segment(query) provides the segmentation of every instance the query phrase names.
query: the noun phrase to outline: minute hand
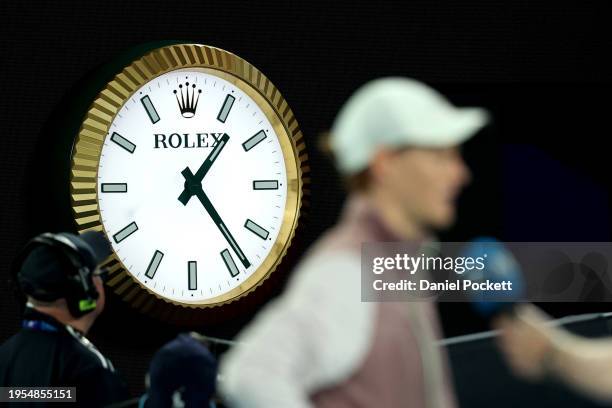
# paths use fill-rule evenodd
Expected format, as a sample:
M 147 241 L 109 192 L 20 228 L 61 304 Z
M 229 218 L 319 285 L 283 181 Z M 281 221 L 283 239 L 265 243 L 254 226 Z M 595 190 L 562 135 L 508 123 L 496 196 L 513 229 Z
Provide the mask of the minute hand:
M 251 265 L 226 226 L 204 191 L 200 188 L 195 191 L 195 194 L 220 231 L 232 248 L 246 269 Z

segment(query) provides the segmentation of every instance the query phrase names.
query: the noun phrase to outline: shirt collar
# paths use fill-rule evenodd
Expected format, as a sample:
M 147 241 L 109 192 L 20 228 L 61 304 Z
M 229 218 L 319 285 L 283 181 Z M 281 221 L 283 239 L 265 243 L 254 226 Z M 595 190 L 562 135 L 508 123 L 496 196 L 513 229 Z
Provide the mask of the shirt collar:
M 63 324 L 53 317 L 37 310 L 30 304 L 26 304 L 26 307 L 24 311 L 23 318 L 25 320 L 35 320 L 42 321 L 53 326 L 61 330 L 65 329 L 68 325 Z M 78 333 L 82 336 L 85 335 L 79 330 L 71 327 L 74 331 Z
M 42 321 L 51 325 L 59 329 L 64 327 L 64 325 L 51 316 L 47 314 L 41 312 L 30 306 L 26 306 L 24 311 L 23 318 L 29 320 L 35 320 Z
M 362 230 L 369 241 L 383 242 L 402 241 L 403 239 L 389 228 L 385 224 L 372 203 L 370 198 L 361 193 L 353 193 L 348 197 L 343 210 L 341 221 L 343 223 L 354 224 L 358 225 L 360 230 Z

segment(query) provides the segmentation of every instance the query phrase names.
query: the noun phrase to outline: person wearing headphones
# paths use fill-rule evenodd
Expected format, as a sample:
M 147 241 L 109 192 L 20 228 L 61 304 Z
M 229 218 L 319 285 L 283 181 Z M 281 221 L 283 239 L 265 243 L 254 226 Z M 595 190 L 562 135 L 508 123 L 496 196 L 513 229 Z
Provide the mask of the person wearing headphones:
M 76 406 L 91 407 L 101 407 L 128 399 L 127 387 L 111 363 L 85 336 L 104 308 L 105 294 L 99 266 L 111 253 L 110 245 L 102 233 L 89 231 L 79 235 L 64 233 L 44 233 L 31 240 L 16 261 L 16 283 L 27 300 L 22 323 L 22 329 L 0 346 L 0 387 L 76 387 Z
M 239 336 L 238 343 L 221 360 L 219 387 L 229 406 L 240 408 L 289 407 L 378 407 L 453 408 L 456 404 L 445 353 L 434 344 L 439 334 L 438 318 L 433 302 L 363 302 L 361 298 L 361 243 L 393 241 L 428 242 L 436 231 L 451 226 L 455 218 L 455 200 L 471 176 L 460 154 L 460 145 L 487 123 L 487 112 L 480 108 L 457 108 L 435 90 L 420 82 L 409 78 L 394 77 L 374 80 L 360 88 L 342 107 L 330 132 L 329 144 L 338 168 L 350 187 L 349 195 L 339 223 L 325 233 L 302 260 L 283 295 L 269 304 Z

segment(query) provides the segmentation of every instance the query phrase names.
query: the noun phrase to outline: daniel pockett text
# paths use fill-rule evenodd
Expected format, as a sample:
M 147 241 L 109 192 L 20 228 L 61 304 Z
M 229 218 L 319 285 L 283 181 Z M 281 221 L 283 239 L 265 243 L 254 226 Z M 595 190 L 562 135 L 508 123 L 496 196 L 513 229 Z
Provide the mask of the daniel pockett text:
M 504 243 L 493 240 L 480 240 L 475 242 L 417 243 L 406 242 L 366 243 L 362 245 L 361 270 L 361 301 L 414 301 L 431 300 L 460 302 L 481 301 L 510 302 L 529 301 L 612 301 L 612 281 L 607 270 L 602 270 L 602 265 L 612 265 L 612 243 Z M 587 269 L 591 271 L 591 275 L 583 273 Z
M 482 279 L 486 266 L 488 255 L 485 253 L 478 257 L 454 257 L 428 256 L 423 253 L 418 256 L 397 253 L 393 256 L 383 257 L 375 257 L 372 261 L 372 273 L 381 275 L 386 272 L 415 275 L 420 271 L 421 275 L 418 280 L 403 279 L 393 282 L 385 282 L 382 278 L 373 280 L 373 290 L 378 291 L 392 291 L 396 290 L 421 291 L 512 291 L 512 281 L 506 280 L 497 281 L 490 279 Z M 423 278 L 423 274 L 428 277 L 432 272 L 441 270 L 461 275 L 467 272 L 480 280 L 462 279 L 451 280 L 446 279 L 442 282 L 437 282 L 429 278 Z

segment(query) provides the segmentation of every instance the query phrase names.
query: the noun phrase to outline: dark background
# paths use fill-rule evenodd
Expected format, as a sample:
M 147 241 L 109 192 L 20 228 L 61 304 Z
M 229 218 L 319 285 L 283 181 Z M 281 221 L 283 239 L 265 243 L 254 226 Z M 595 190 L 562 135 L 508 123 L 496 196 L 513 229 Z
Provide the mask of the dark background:
M 182 39 L 223 48 L 251 62 L 270 78 L 291 105 L 305 136 L 310 159 L 312 186 L 298 241 L 293 250 L 299 255 L 335 220 L 345 195 L 329 161 L 317 151 L 316 135 L 329 127 L 340 105 L 357 86 L 374 77 L 400 75 L 416 77 L 442 90 L 455 104 L 484 106 L 492 112 L 495 122 L 465 147 L 466 158 L 474 173 L 474 181 L 461 199 L 457 226 L 442 235 L 442 239 L 459 241 L 485 234 L 509 241 L 610 241 L 609 117 L 612 70 L 607 57 L 612 47 L 604 3 L 576 2 L 539 3 L 528 1 L 467 3 L 463 2 L 327 2 L 319 8 L 307 2 L 150 2 L 34 2 L 4 1 L 0 6 L 2 40 L 0 44 L 1 96 L 0 172 L 2 195 L 0 217 L 0 342 L 16 331 L 19 325 L 19 307 L 7 283 L 11 259 L 32 232 L 47 228 L 41 214 L 55 227 L 47 204 L 55 199 L 43 194 L 53 169 L 39 170 L 39 145 L 50 140 L 44 125 L 61 113 L 65 97 L 83 77 L 129 47 L 149 41 Z M 134 395 L 143 389 L 142 379 L 151 354 L 180 329 L 136 314 L 111 296 L 107 312 L 93 330 L 90 337 L 127 377 Z M 467 305 L 448 304 L 440 306 L 447 336 L 485 330 L 486 322 L 474 316 Z M 200 327 L 204 333 L 231 338 L 252 315 L 253 308 L 223 322 Z M 554 315 L 612 310 L 607 304 L 550 304 L 543 306 Z M 290 271 L 289 262 L 263 290 L 265 299 L 279 292 Z

